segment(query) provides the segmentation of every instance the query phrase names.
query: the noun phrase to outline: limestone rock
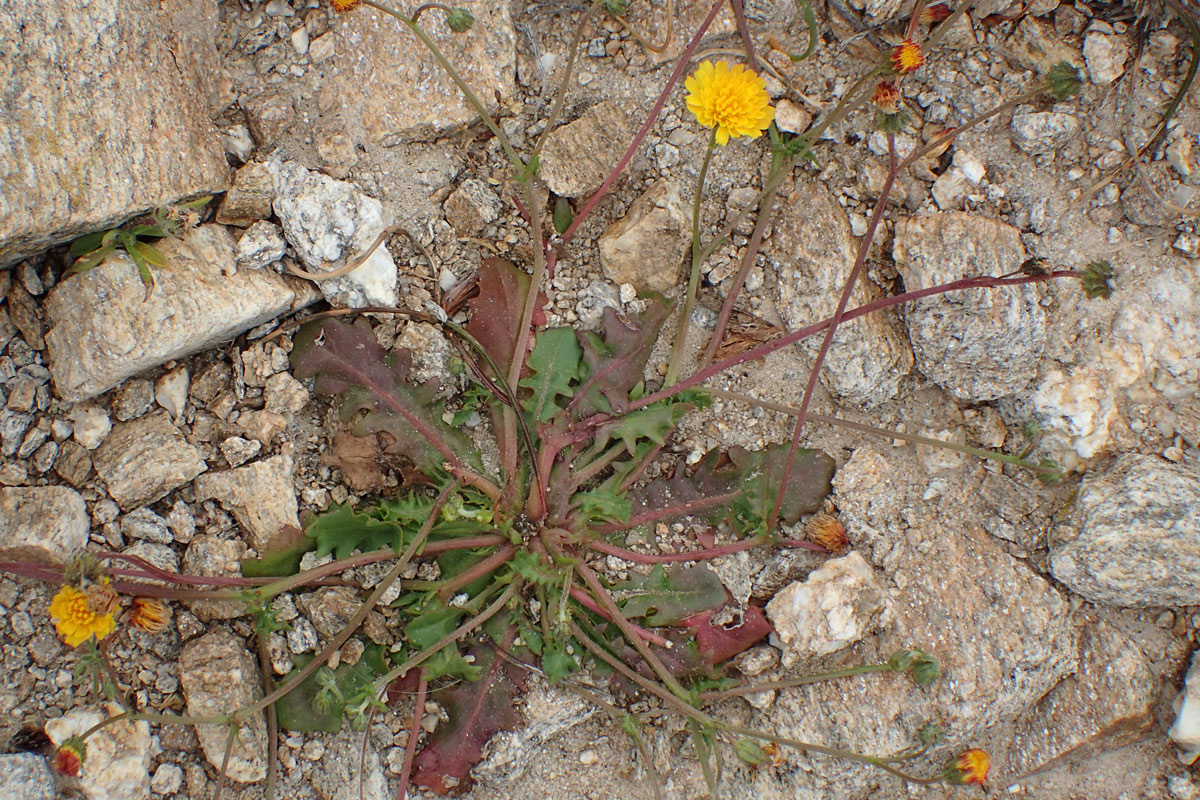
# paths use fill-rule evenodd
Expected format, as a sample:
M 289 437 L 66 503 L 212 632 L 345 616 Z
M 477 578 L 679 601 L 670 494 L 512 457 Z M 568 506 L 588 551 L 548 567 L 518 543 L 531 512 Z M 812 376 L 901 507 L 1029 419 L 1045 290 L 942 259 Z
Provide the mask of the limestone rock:
M 73 403 L 96 396 L 139 372 L 208 348 L 290 310 L 296 295 L 278 275 L 261 271 L 236 270 L 232 238 L 224 227 L 204 224 L 178 237 L 163 239 L 155 245 L 168 261 L 168 267 L 154 270 L 157 286 L 149 298 L 133 264 L 122 251 L 92 270 L 60 282 L 49 294 L 46 305 L 53 328 L 45 335 L 57 394 Z
M 87 754 L 80 777 L 80 787 L 87 800 L 146 800 L 150 794 L 150 781 L 151 739 L 149 722 L 120 721 L 107 726 L 93 733 L 87 740 Z M 45 732 L 57 746 L 72 736 L 81 734 L 106 718 L 122 712 L 116 703 L 108 703 L 104 712 L 92 709 L 76 708 L 46 723 Z
M 240 561 L 244 557 L 247 547 L 242 541 L 235 539 L 223 539 L 207 535 L 194 535 L 183 556 L 182 567 L 184 572 L 209 577 L 236 577 L 241 575 Z M 234 600 L 199 600 L 188 603 L 192 613 L 202 620 L 225 619 L 241 616 L 246 613 L 245 603 Z
M 1012 747 L 1001 768 L 1005 775 L 1012 777 L 1067 764 L 1080 764 L 1100 752 L 1124 746 L 1152 723 L 1152 710 L 1156 697 L 1156 681 L 1141 650 L 1109 625 L 1102 622 L 1084 632 L 1081 642 L 1081 656 L 1078 670 L 1049 691 L 1029 713 L 1021 718 L 1014 733 Z
M 186 367 L 179 366 L 163 375 L 155 383 L 154 395 L 157 404 L 169 413 L 172 418 L 178 420 L 184 409 L 189 391 L 190 376 Z
M 28 488 L 0 488 L 0 558 L 48 560 L 65 564 L 81 551 L 87 543 L 90 526 L 90 519 L 82 496 L 71 488 L 49 486 Z
M 274 195 L 274 179 L 265 162 L 255 162 L 247 163 L 235 173 L 233 184 L 226 194 L 216 214 L 216 221 L 222 224 L 247 227 L 258 221 L 268 218 L 271 214 Z
M 823 183 L 799 183 L 783 205 L 773 236 L 763 245 L 767 263 L 776 273 L 775 303 L 780 317 L 789 330 L 795 330 L 832 316 L 855 260 L 856 246 L 846 213 Z M 883 311 L 843 324 L 835 335 L 821 375 L 827 388 L 851 402 L 874 406 L 896 395 L 900 381 L 912 367 L 912 355 L 891 311 Z M 849 301 L 849 309 L 882 297 L 883 292 L 861 275 Z M 818 352 L 821 339 L 820 334 L 797 345 L 812 357 Z
M 631 284 L 637 288 L 666 292 L 681 283 L 680 264 L 690 244 L 690 218 L 682 199 L 674 185 L 664 179 L 654 184 L 632 204 L 625 217 L 609 226 L 598 242 L 601 261 L 606 275 L 617 284 Z
M 1188 764 L 1194 764 L 1200 755 L 1200 656 L 1193 654 L 1191 665 L 1186 677 L 1184 687 L 1174 704 L 1177 717 L 1167 733 L 1181 749 L 1180 760 Z
M 223 627 L 217 627 L 209 633 L 185 645 L 179 657 L 180 681 L 187 704 L 188 714 L 194 716 L 216 716 L 234 713 L 262 698 L 262 684 L 255 660 L 245 642 Z M 265 713 L 261 711 L 248 717 L 239 729 L 230 754 L 227 773 L 231 779 L 245 783 L 261 780 L 266 776 L 267 740 Z M 219 768 L 223 762 L 230 728 L 224 725 L 196 725 L 196 732 L 205 756 L 211 764 Z
M 944 294 L 909 302 L 904 309 L 903 316 L 919 371 L 960 399 L 976 402 L 996 399 L 1024 388 L 1034 376 L 1046 341 L 1045 319 L 1035 287 L 1028 286 L 976 289 Z M 897 222 L 892 254 L 909 292 L 971 276 L 997 276 L 1017 271 L 1026 257 L 1016 229 L 995 220 L 963 213 L 952 212 L 914 217 Z
M 360 192 L 354 185 L 308 169 L 295 162 L 271 161 L 268 166 L 275 180 L 274 210 L 280 220 L 285 237 L 306 269 L 311 272 L 328 272 L 363 253 L 387 227 L 381 202 Z M 319 287 L 325 298 L 335 305 L 356 307 L 368 305 L 397 305 L 397 270 L 386 245 L 380 245 L 366 262 L 350 273 L 337 278 L 320 282 Z
M 14 753 L 0 755 L 0 797 L 13 798 L 17 800 L 55 800 L 57 794 L 52 774 L 45 758 L 35 753 Z
M 361 606 L 362 601 L 357 592 L 348 587 L 322 587 L 313 592 L 299 596 L 299 604 L 311 621 L 316 631 L 326 638 L 331 638 L 340 633 Z
M 1090 81 L 1099 86 L 1108 86 L 1122 75 L 1129 52 L 1129 46 L 1124 37 L 1092 31 L 1084 38 L 1083 53 Z
M 235 256 L 238 266 L 249 269 L 263 269 L 282 259 L 286 252 L 286 242 L 278 225 L 264 220 L 261 220 L 252 224 L 237 242 Z
M 137 420 L 117 426 L 93 454 L 93 463 L 98 474 L 104 479 L 110 495 L 123 509 L 132 509 L 158 499 L 205 471 L 207 467 L 198 450 L 186 440 L 165 411 L 157 411 Z
M 460 236 L 479 236 L 488 224 L 496 221 L 501 216 L 502 204 L 496 193 L 483 182 L 477 179 L 468 179 L 460 184 L 447 198 L 444 204 L 447 219 Z
M 783 647 L 783 663 L 786 668 L 810 658 L 835 652 L 857 641 L 880 625 L 887 617 L 886 594 L 871 568 L 859 553 L 853 552 L 846 556 L 830 560 L 809 575 L 805 581 L 789 584 L 767 604 L 766 612 Z
M 602 183 L 627 148 L 631 130 L 628 119 L 615 103 L 603 102 L 591 108 L 576 120 L 553 130 L 548 136 L 541 155 L 541 167 L 539 175 L 556 195 L 573 198 L 585 197 L 593 193 Z
M 73 437 L 76 442 L 88 450 L 95 450 L 111 430 L 112 425 L 107 412 L 103 409 L 95 406 L 84 406 L 73 409 L 70 415 L 73 423 Z
M 1093 602 L 1133 607 L 1192 605 L 1200 595 L 1200 476 L 1193 467 L 1172 464 L 1155 456 L 1126 454 L 1104 469 L 1086 474 L 1067 518 L 1051 531 L 1050 568 L 1054 577 Z
M 347 130 L 361 126 L 374 143 L 390 146 L 408 140 L 437 134 L 471 122 L 478 117 L 455 85 L 412 34 L 376 10 L 364 7 L 339 19 L 330 35 L 336 38 L 334 52 L 323 61 L 322 95 L 329 100 L 323 116 L 345 118 Z M 466 0 L 457 4 L 474 15 L 476 22 L 468 32 L 457 36 L 446 27 L 444 14 L 430 14 L 420 20 L 423 28 L 460 71 L 482 102 L 493 107 L 497 91 L 505 100 L 515 94 L 516 37 L 508 5 L 480 0 Z
M 1045 112 L 1020 112 L 1013 115 L 1011 125 L 1014 143 L 1021 149 L 1033 155 L 1048 154 L 1060 148 L 1077 135 L 1080 127 L 1079 118 L 1073 114 L 1061 112 L 1049 111 Z
M 53 3 L 15 0 L 0 17 L 0 74 L 6 75 L 4 99 L 0 107 L 0 266 L 89 232 L 109 228 L 142 211 L 226 188 L 228 167 L 211 121 L 213 86 L 218 67 L 216 47 L 217 2 L 165 3 L 148 0 L 71 0 Z
M 231 512 L 246 532 L 252 547 L 261 551 L 285 526 L 300 527 L 297 502 L 292 480 L 293 460 L 290 455 L 280 455 L 230 470 L 205 474 L 195 479 L 195 491 L 198 502 L 214 498 L 227 510 Z

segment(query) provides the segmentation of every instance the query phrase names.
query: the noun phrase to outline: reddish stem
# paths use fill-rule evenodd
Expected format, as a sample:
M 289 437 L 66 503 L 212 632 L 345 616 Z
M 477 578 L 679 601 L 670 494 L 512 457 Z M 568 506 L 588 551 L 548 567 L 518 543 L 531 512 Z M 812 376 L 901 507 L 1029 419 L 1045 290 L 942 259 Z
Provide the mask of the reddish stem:
M 589 595 L 581 587 L 571 586 L 570 594 L 572 598 L 607 621 L 614 622 L 612 616 L 605 610 Z M 634 623 L 626 621 L 629 626 L 638 637 L 650 643 L 666 648 L 671 648 L 670 642 L 664 638 Z
M 588 544 L 589 549 L 635 563 L 651 564 L 710 560 L 770 543 L 769 537 L 760 536 L 704 550 L 679 552 L 662 554 L 646 554 L 618 547 L 602 542 L 592 542 Z M 784 539 L 778 540 L 774 544 L 799 549 L 806 549 L 821 553 L 829 553 L 827 549 L 818 544 L 801 540 Z
M 509 562 L 516 551 L 514 545 L 509 544 L 453 578 L 438 589 L 438 597 L 444 603 L 448 603 L 458 590 L 471 584 L 476 580 L 489 574 Z
M 613 523 L 600 527 L 597 532 L 600 536 L 635 528 L 641 525 L 676 517 L 687 516 L 712 507 L 729 503 L 737 497 L 737 492 L 709 497 L 704 497 L 691 501 L 650 511 L 631 517 L 627 523 Z
M 569 242 L 585 218 L 589 215 L 619 177 L 642 144 L 656 120 L 672 90 L 686 68 L 690 58 L 726 0 L 715 0 L 708 14 L 680 56 L 672 73 L 651 110 L 647 118 L 622 157 L 599 188 L 585 204 L 562 236 L 562 242 Z
M 416 748 L 420 733 L 428 687 L 428 682 L 424 668 L 418 668 L 418 683 L 412 724 L 409 733 L 409 738 L 406 744 L 405 757 L 395 800 L 405 800 L 415 757 Z

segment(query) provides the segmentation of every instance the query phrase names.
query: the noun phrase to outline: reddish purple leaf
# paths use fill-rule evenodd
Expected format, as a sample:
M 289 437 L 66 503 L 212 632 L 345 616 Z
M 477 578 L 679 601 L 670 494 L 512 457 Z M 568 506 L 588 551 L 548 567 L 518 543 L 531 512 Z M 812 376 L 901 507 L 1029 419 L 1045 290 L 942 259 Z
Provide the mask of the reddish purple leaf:
M 718 664 L 744 651 L 770 634 L 773 628 L 760 607 L 749 605 L 743 610 L 723 608 L 715 612 L 701 612 L 683 620 L 681 624 L 693 632 L 699 653 L 711 664 Z
M 481 759 L 484 746 L 495 733 L 514 728 L 521 722 L 515 708 L 517 695 L 524 692 L 524 671 L 498 658 L 491 648 L 478 646 L 471 649 L 476 665 L 487 671 L 478 681 L 462 682 L 447 690 L 431 695 L 448 712 L 449 720 L 440 726 L 417 756 L 413 782 L 440 795 L 464 792 L 471 785 L 470 770 Z
M 478 282 L 479 294 L 468 303 L 473 315 L 465 328 L 483 347 L 502 370 L 507 372 L 513 360 L 522 308 L 529 290 L 530 278 L 506 259 L 492 257 L 485 260 L 479 269 Z

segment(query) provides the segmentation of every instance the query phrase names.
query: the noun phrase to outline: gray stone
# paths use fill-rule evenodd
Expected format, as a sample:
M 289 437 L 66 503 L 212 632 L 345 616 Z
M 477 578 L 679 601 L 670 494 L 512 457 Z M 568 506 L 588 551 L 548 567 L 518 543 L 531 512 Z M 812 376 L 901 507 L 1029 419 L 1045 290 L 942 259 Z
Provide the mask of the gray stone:
M 55 388 L 62 398 L 75 402 L 92 397 L 142 371 L 208 348 L 290 310 L 296 295 L 279 275 L 262 271 L 236 270 L 231 236 L 223 226 L 203 225 L 179 237 L 162 240 L 157 245 L 169 266 L 155 271 L 157 287 L 148 299 L 132 262 L 123 254 L 116 254 L 100 266 L 59 283 L 47 298 L 48 315 L 55 326 L 46 335 Z
M 1180 760 L 1187 764 L 1194 764 L 1200 756 L 1200 655 L 1194 654 L 1181 692 L 1174 702 L 1175 721 L 1167 733 L 1180 749 Z
M 248 269 L 263 269 L 282 259 L 286 251 L 286 242 L 279 226 L 267 221 L 259 221 L 252 224 L 237 242 L 235 253 L 236 261 L 240 267 Z
M 194 480 L 197 501 L 215 499 L 232 514 L 245 531 L 252 547 L 260 551 L 288 525 L 299 529 L 298 508 L 292 480 L 293 460 L 290 455 L 280 455 L 242 467 L 203 475 Z
M 233 182 L 221 203 L 216 215 L 216 221 L 222 224 L 248 227 L 258 221 L 267 219 L 271 214 L 274 191 L 274 180 L 265 162 L 251 162 L 240 168 L 235 175 Z
M 93 454 L 93 463 L 97 472 L 105 481 L 109 494 L 124 509 L 132 509 L 159 499 L 172 490 L 189 482 L 208 468 L 198 450 L 188 443 L 165 411 L 157 411 L 131 422 L 118 425 Z
M 114 394 L 112 402 L 113 413 L 118 421 L 125 422 L 141 416 L 147 412 L 154 403 L 154 388 L 150 381 L 143 379 L 137 378 L 124 381 Z
M 578 119 L 555 129 L 548 136 L 542 151 L 539 175 L 556 195 L 573 198 L 584 197 L 597 190 L 627 148 L 631 130 L 628 119 L 615 103 L 603 102 L 591 108 Z
M 1011 748 L 1003 760 L 997 759 L 999 769 L 994 777 L 1001 781 L 1067 764 L 1080 765 L 1104 751 L 1118 748 L 1137 738 L 1153 721 L 1152 713 L 1157 683 L 1141 650 L 1106 623 L 1101 622 L 1085 631 L 1081 639 L 1081 659 L 1076 673 L 1065 678 L 1045 695 L 1030 712 L 1020 719 L 1012 735 Z
M 284 415 L 297 413 L 308 403 L 309 393 L 303 384 L 287 372 L 280 372 L 267 379 L 265 383 L 264 393 L 266 410 Z M 409 328 L 415 323 L 410 323 Z
M 606 275 L 617 284 L 633 284 L 636 288 L 666 292 L 681 283 L 680 266 L 691 241 L 690 216 L 676 187 L 665 179 L 654 184 L 633 203 L 624 217 L 610 225 L 598 241 L 601 263 Z
M 256 440 L 250 440 L 237 436 L 231 436 L 220 443 L 219 448 L 228 463 L 231 467 L 238 467 L 244 464 L 260 452 L 262 448 L 262 443 Z
M 797 581 L 787 586 L 768 603 L 766 612 L 783 651 L 783 665 L 789 667 L 815 657 L 835 652 L 856 642 L 885 622 L 888 616 L 886 594 L 871 568 L 859 553 L 853 552 L 846 556 L 830 560 L 809 575 L 804 582 Z
M 364 252 L 388 225 L 381 202 L 360 192 L 354 185 L 307 169 L 298 163 L 273 161 L 268 164 L 275 181 L 274 210 L 280 221 L 286 239 L 308 272 L 329 272 Z M 320 282 L 319 287 L 325 298 L 335 305 L 357 307 L 367 305 L 397 305 L 397 270 L 386 245 L 380 245 L 368 260 L 350 273 L 337 278 Z
M 182 560 L 183 572 L 209 577 L 239 577 L 241 573 L 240 562 L 247 548 L 241 540 L 222 539 L 207 535 L 197 535 L 192 537 Z M 245 603 L 234 600 L 199 600 L 188 603 L 193 614 L 202 620 L 227 619 L 245 615 L 247 611 Z
M 392 145 L 403 140 L 426 137 L 469 123 L 478 117 L 457 88 L 424 47 L 392 19 L 364 6 L 340 19 L 328 36 L 335 39 L 334 52 L 323 60 L 322 95 L 330 98 L 322 116 L 345 119 L 344 130 L 363 129 L 373 143 Z M 497 92 L 506 100 L 515 94 L 516 38 L 508 5 L 484 0 L 466 0 L 458 4 L 474 15 L 476 22 L 468 32 L 457 36 L 448 30 L 441 13 L 422 17 L 421 26 L 456 67 L 491 113 Z
M 144 800 L 149 797 L 151 746 L 150 726 L 146 721 L 120 721 L 95 731 L 87 740 L 87 755 L 80 777 L 80 787 L 87 800 Z M 107 703 L 104 711 L 82 708 L 72 709 L 61 717 L 47 721 L 44 731 L 57 746 L 73 735 L 80 735 L 108 717 L 121 713 L 121 709 L 116 703 Z
M 1086 474 L 1067 516 L 1050 533 L 1050 568 L 1055 578 L 1093 602 L 1132 607 L 1192 605 L 1200 595 L 1200 477 L 1194 467 L 1172 464 L 1155 456 L 1125 454 L 1106 467 Z
M 151 779 L 151 788 L 154 793 L 161 796 L 169 796 L 179 791 L 183 784 L 183 769 L 178 765 L 170 763 L 162 763 L 155 770 Z
M 174 540 L 165 520 L 149 508 L 142 507 L 128 513 L 121 520 L 121 533 L 127 539 L 138 539 L 165 544 L 170 543 Z
M 473 178 L 462 182 L 446 199 L 444 206 L 447 219 L 460 236 L 479 236 L 487 225 L 499 219 L 503 207 L 499 197 L 485 182 Z
M 54 472 L 69 484 L 78 488 L 82 486 L 92 471 L 92 463 L 90 455 L 85 448 L 74 441 L 70 440 L 63 442 L 59 447 L 59 451 L 54 463 Z
M 34 418 L 32 414 L 14 411 L 3 407 L 0 411 L 0 454 L 7 458 L 13 458 L 24 439 L 26 433 L 34 422 Z
M 912 301 L 904 306 L 903 318 L 920 372 L 961 400 L 981 402 L 1009 395 L 1025 387 L 1033 378 L 1046 343 L 1046 324 L 1036 288 L 1027 286 L 958 291 Z M 897 223 L 892 256 L 909 292 L 971 276 L 999 276 L 1017 271 L 1026 257 L 1017 230 L 998 221 L 956 212 L 906 218 Z
M 85 502 L 79 493 L 67 487 L 34 487 L 30 488 L 0 488 L 0 556 L 11 559 L 28 558 L 64 563 L 75 557 L 87 545 L 90 523 Z
M 45 758 L 33 753 L 0 754 L 0 796 L 14 800 L 55 800 L 56 790 L 53 776 Z
M 348 587 L 322 587 L 313 592 L 298 596 L 298 603 L 310 620 L 318 633 L 327 638 L 332 638 L 341 632 L 362 605 L 362 599 L 356 591 Z
M 217 716 L 235 713 L 262 698 L 262 680 L 248 644 L 223 627 L 217 627 L 209 633 L 186 644 L 179 656 L 180 678 L 189 716 Z M 227 774 L 234 780 L 245 783 L 260 781 L 266 776 L 267 740 L 265 713 L 261 711 L 249 716 L 239 728 L 229 756 Z M 229 738 L 229 725 L 196 725 L 196 732 L 205 756 L 212 765 L 219 768 L 225 761 L 226 746 Z
M 1078 134 L 1080 123 L 1079 118 L 1074 114 L 1059 112 L 1021 112 L 1013 115 L 1011 125 L 1014 143 L 1021 149 L 1033 155 L 1050 153 L 1064 146 Z
M 1088 33 L 1084 40 L 1083 53 L 1088 75 L 1091 82 L 1099 86 L 1108 86 L 1120 77 L 1123 72 L 1126 61 L 1129 55 L 1129 46 L 1124 36 L 1109 35 L 1093 31 Z
M 107 229 L 142 211 L 226 188 L 228 169 L 211 122 L 214 77 L 218 74 L 216 1 L 164 5 L 153 0 L 71 0 L 61 3 L 15 0 L 0 18 L 0 73 L 6 76 L 5 98 L 0 104 L 0 251 L 0 266 L 91 231 Z
M 775 304 L 781 319 L 789 330 L 796 330 L 832 316 L 855 261 L 856 246 L 846 213 L 824 184 L 803 182 L 785 200 L 772 237 L 763 245 L 767 263 L 776 273 Z M 850 402 L 874 406 L 896 395 L 900 381 L 912 367 L 912 355 L 891 312 L 885 311 L 854 320 L 838 328 L 822 370 L 822 380 L 829 389 Z M 885 294 L 862 275 L 853 291 L 847 308 L 859 307 Z M 797 345 L 812 357 L 820 348 L 822 333 Z

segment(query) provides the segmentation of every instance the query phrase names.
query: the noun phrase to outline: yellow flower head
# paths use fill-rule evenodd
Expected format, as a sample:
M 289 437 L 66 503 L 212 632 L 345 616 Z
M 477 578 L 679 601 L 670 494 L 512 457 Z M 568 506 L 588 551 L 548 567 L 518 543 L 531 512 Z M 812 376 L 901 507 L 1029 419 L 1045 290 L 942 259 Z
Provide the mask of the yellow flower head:
M 956 759 L 945 767 L 944 776 L 949 783 L 956 784 L 983 784 L 986 780 L 990 765 L 990 758 L 984 750 L 977 748 L 971 748 L 960 754 Z
M 925 58 L 920 46 L 910 39 L 906 39 L 894 47 L 891 54 L 891 62 L 894 72 L 901 75 L 913 72 L 924 64 Z
M 51 601 L 49 612 L 58 633 L 70 647 L 76 647 L 95 636 L 98 642 L 111 634 L 115 628 L 113 613 L 118 605 L 106 578 L 102 584 L 94 585 L 86 592 L 69 585 L 63 586 Z
M 774 120 L 775 110 L 770 104 L 765 82 L 760 76 L 741 65 L 731 65 L 724 61 L 714 63 L 706 60 L 700 64 L 695 73 L 686 79 L 685 86 L 687 90 L 686 105 L 702 126 L 715 129 L 715 141 L 721 145 L 727 144 L 730 138 L 745 136 L 756 139 Z
M 331 0 L 331 4 L 336 12 L 344 12 L 348 11 L 359 3 L 359 0 Z
M 900 95 L 895 83 L 888 81 L 882 81 L 877 85 L 872 97 L 871 102 L 885 113 L 894 114 L 899 110 L 899 105 Z
M 166 626 L 170 618 L 170 613 L 165 603 L 157 598 L 145 597 L 135 597 L 132 602 L 129 622 L 134 626 L 149 633 L 157 633 L 162 631 Z

